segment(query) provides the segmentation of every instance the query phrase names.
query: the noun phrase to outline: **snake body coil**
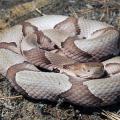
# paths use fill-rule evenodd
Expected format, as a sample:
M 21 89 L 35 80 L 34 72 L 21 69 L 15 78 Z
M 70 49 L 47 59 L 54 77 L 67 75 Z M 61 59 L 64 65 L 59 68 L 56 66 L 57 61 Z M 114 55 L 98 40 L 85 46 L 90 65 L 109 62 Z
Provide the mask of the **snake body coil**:
M 112 26 L 105 23 L 93 20 L 88 20 L 81 18 L 77 18 L 59 15 L 47 15 L 40 17 L 31 19 L 24 22 L 9 29 L 4 30 L 0 35 L 0 73 L 5 76 L 11 83 L 14 88 L 19 92 L 24 95 L 26 95 L 35 99 L 46 99 L 51 101 L 55 101 L 59 98 L 63 98 L 71 103 L 83 106 L 100 106 L 109 105 L 115 103 L 119 101 L 120 93 L 120 58 L 118 55 L 120 51 L 119 36 L 119 32 Z M 52 72 L 43 72 L 43 69 L 47 70 Z

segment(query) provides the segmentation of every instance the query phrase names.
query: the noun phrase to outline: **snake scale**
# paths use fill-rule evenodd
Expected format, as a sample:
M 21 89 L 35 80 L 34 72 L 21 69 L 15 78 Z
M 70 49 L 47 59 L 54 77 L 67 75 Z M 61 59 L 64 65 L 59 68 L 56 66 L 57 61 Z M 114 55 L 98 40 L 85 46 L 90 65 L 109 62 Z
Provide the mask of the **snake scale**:
M 0 73 L 8 79 L 13 87 L 21 94 L 35 99 L 55 101 L 62 97 L 66 101 L 77 105 L 84 106 L 90 106 L 92 107 L 110 105 L 119 102 L 120 92 L 120 56 L 119 58 L 120 49 L 119 32 L 113 26 L 106 23 L 93 20 L 89 20 L 82 18 L 78 18 L 60 15 L 45 15 L 43 16 L 27 20 L 17 25 L 5 30 L 0 33 Z

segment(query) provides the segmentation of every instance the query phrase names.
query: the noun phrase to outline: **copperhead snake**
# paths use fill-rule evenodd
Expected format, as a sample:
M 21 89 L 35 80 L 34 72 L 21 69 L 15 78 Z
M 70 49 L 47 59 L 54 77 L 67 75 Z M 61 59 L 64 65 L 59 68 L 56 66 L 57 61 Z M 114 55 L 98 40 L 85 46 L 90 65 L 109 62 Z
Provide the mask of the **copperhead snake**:
M 90 107 L 110 105 L 114 103 L 119 102 L 120 92 L 120 59 L 119 54 L 120 50 L 119 37 L 119 33 L 113 26 L 106 23 L 93 20 L 89 20 L 82 18 L 78 18 L 59 15 L 47 15 L 35 18 L 27 20 L 20 24 L 12 27 L 3 31 L 0 35 L 0 73 L 8 79 L 13 87 L 19 92 L 24 95 L 28 96 L 35 99 L 46 99 L 51 101 L 55 101 L 59 98 L 63 98 L 67 101 L 77 105 L 84 106 L 92 106 Z

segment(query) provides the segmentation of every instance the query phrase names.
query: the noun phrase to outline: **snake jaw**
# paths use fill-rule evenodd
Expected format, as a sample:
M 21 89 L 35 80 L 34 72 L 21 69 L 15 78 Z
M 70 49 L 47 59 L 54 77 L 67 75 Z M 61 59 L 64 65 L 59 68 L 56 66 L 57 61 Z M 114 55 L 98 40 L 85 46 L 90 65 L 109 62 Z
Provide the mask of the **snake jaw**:
M 64 65 L 62 70 L 64 70 L 62 71 L 69 75 L 82 78 L 88 79 L 99 78 L 103 76 L 105 71 L 104 68 L 103 64 L 99 63 L 94 63 L 96 62 L 92 63 L 91 62 L 89 63 L 77 63 L 66 65 Z

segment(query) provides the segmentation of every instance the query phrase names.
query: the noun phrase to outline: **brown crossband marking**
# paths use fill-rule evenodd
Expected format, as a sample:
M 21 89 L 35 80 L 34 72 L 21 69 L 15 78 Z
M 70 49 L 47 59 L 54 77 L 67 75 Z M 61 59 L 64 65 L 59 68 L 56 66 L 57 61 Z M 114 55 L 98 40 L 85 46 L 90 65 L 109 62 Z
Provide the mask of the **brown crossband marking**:
M 36 68 L 32 65 L 27 62 L 22 62 L 24 63 L 17 64 L 10 67 L 7 71 L 7 75 L 6 76 L 9 80 L 13 87 L 19 92 L 24 95 L 26 95 L 28 94 L 24 91 L 26 90 L 24 90 L 18 85 L 17 84 L 15 79 L 16 73 L 24 70 L 36 71 L 40 71 L 36 69 L 38 68 Z
M 72 88 L 69 90 L 61 94 L 60 96 L 64 98 L 68 101 L 74 103 L 85 106 L 93 106 L 91 107 L 95 106 L 93 107 L 100 105 L 102 102 L 102 100 L 96 97 L 91 93 L 87 87 L 88 86 L 82 85 L 84 84 L 80 81 L 74 79 L 74 81 L 71 77 L 69 81 L 72 83 Z
M 20 24 L 23 26 L 22 29 L 23 34 L 25 37 L 28 33 L 29 34 L 33 33 L 39 30 L 38 29 L 37 27 L 32 25 L 32 24 L 28 22 L 24 22 Z
M 68 18 L 62 22 L 61 22 L 54 26 L 56 27 L 53 28 L 64 31 L 69 34 L 73 36 L 81 34 L 80 33 L 80 29 L 78 25 L 78 19 L 74 17 L 70 17 Z
M 59 48 L 50 40 L 51 39 L 44 35 L 45 34 L 41 31 L 38 31 L 38 28 L 30 23 L 28 22 L 23 22 L 22 25 L 23 26 L 22 31 L 24 36 L 28 36 L 32 34 L 36 34 L 37 36 L 37 42 L 39 45 L 41 49 L 49 50 L 53 50 L 57 48 Z
M 14 42 L 7 43 L 5 42 L 1 42 L 0 44 L 0 48 L 9 48 L 9 46 L 17 47 L 16 43 Z
M 23 51 L 23 53 L 29 62 L 34 65 L 41 68 L 45 69 L 50 70 L 50 71 L 54 69 L 55 65 L 53 65 L 45 55 L 45 51 L 41 49 L 37 48 L 35 48 L 27 51 Z
M 45 50 L 49 50 L 47 51 L 52 50 L 53 50 L 58 48 L 56 44 L 55 46 L 55 43 L 54 43 L 50 40 L 51 39 L 44 35 L 45 34 L 41 31 L 36 31 L 35 33 L 37 36 L 37 41 L 39 45 L 40 48 Z
M 0 49 L 3 49 L 1 48 L 6 49 L 7 49 L 16 53 L 20 53 L 19 48 L 18 50 L 17 46 L 15 42 L 5 43 L 7 42 L 1 42 L 0 45 Z
M 75 38 L 73 37 L 69 37 L 69 38 L 65 40 L 66 41 L 61 44 L 63 52 L 64 52 L 64 54 L 70 58 L 71 58 L 76 61 L 81 62 L 89 62 L 94 60 L 94 61 L 96 60 L 92 58 L 94 57 L 90 54 L 88 54 L 88 53 L 83 51 L 75 46 L 74 42 Z
M 33 64 L 38 65 L 40 64 L 38 63 L 43 63 L 50 64 L 50 61 L 46 58 L 45 53 L 45 51 L 41 49 L 37 48 L 35 48 L 27 51 L 23 51 L 23 52 L 25 56 L 28 60 L 29 61 Z
M 60 55 L 57 53 L 47 52 L 46 50 L 45 55 L 47 58 L 48 59 L 50 59 L 48 60 L 52 62 L 50 63 L 57 65 L 57 66 L 61 66 L 62 67 L 64 65 L 72 64 L 76 62 L 71 59 L 65 56 Z

